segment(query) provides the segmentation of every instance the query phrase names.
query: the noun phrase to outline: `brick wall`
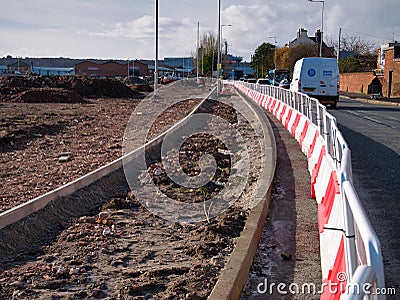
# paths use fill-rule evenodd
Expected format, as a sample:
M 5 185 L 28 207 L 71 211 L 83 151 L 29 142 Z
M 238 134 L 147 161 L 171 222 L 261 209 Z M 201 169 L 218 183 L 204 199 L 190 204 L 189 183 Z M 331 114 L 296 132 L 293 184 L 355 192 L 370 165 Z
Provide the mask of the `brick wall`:
M 377 77 L 382 85 L 382 93 L 384 97 L 389 97 L 389 77 L 390 71 L 392 75 L 391 90 L 390 98 L 400 98 L 400 58 L 394 58 L 394 49 L 392 48 L 385 51 L 385 62 L 384 75 L 375 76 L 373 72 L 347 73 L 340 74 L 340 91 L 343 91 L 357 93 L 368 93 L 368 87 L 371 83 L 374 78 Z
M 360 72 L 356 73 L 344 73 L 340 74 L 340 91 L 350 92 L 355 93 L 363 93 L 367 94 L 368 92 L 368 85 L 370 85 L 372 81 L 375 77 L 374 72 Z

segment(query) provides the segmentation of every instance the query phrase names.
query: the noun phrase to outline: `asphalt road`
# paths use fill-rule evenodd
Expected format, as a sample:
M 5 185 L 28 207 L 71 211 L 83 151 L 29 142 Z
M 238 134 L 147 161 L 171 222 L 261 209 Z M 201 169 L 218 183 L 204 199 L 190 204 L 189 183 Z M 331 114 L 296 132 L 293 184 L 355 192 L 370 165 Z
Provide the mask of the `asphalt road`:
M 380 241 L 383 254 L 385 273 L 386 287 L 396 287 L 396 295 L 400 295 L 400 236 L 398 232 L 400 219 L 400 128 L 400 108 L 392 106 L 369 104 L 362 102 L 341 98 L 336 110 L 331 109 L 328 111 L 336 117 L 339 128 L 342 132 L 352 152 L 353 179 L 356 190 Z

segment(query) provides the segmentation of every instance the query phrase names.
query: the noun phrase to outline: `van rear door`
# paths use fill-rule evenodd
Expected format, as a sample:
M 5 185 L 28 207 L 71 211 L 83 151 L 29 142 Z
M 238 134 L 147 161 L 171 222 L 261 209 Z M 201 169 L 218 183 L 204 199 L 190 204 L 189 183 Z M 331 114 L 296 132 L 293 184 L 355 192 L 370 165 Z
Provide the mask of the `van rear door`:
M 305 60 L 303 66 L 301 79 L 302 91 L 303 92 L 310 95 L 318 95 L 320 92 L 320 83 L 319 64 L 317 65 L 316 66 L 315 62 L 310 64 L 310 62 Z
M 319 94 L 322 95 L 333 95 L 337 94 L 337 83 L 334 79 L 336 78 L 336 71 L 334 67 L 332 66 L 322 66 L 321 71 L 320 81 L 319 88 Z

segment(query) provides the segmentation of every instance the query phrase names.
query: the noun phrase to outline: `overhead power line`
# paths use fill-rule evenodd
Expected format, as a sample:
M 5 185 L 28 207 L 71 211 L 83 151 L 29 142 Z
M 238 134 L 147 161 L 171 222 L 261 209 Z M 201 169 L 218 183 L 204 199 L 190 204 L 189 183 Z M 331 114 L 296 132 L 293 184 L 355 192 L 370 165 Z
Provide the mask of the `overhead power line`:
M 383 40 L 394 40 L 394 37 L 389 37 L 391 38 L 385 37 L 377 36 L 369 34 L 363 33 L 348 29 L 342 27 L 342 31 L 343 30 L 357 34 L 376 38 Z

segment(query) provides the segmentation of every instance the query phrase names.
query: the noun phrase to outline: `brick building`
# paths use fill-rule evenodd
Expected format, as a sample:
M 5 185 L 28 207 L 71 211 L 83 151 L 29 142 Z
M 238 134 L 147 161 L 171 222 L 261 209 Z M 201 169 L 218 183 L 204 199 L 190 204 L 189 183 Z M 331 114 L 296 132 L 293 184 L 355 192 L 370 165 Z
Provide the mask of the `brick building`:
M 383 72 L 383 76 L 382 91 L 384 96 L 389 98 L 392 97 L 400 97 L 400 43 L 394 42 L 396 43 L 390 43 L 381 47 L 379 56 L 381 61 L 381 69 Z
M 129 75 L 132 76 L 147 76 L 149 68 L 148 69 L 148 65 L 142 62 L 137 60 L 133 60 L 128 62 L 129 66 Z
M 106 77 L 125 77 L 129 75 L 142 76 L 148 73 L 146 65 L 138 61 L 130 61 L 129 63 L 126 61 L 98 61 L 86 60 L 75 65 L 75 75 L 87 76 Z
M 25 74 L 29 73 L 30 68 L 29 65 L 21 60 L 17 59 L 19 60 L 15 62 L 8 65 L 8 74 Z
M 396 97 L 396 98 L 400 97 L 400 43 L 395 42 L 384 45 L 381 46 L 378 58 L 378 68 L 375 70 L 370 72 L 344 73 L 340 74 L 340 91 L 370 94 L 380 92 L 384 97 L 391 98 Z

